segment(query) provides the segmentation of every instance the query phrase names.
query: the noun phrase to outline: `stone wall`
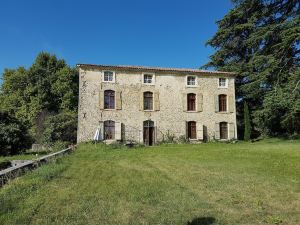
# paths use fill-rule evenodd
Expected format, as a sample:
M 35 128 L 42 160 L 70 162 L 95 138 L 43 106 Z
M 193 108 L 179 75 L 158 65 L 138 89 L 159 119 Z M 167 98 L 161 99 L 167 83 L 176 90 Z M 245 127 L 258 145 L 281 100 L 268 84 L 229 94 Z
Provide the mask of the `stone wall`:
M 197 74 L 197 81 L 198 85 L 195 87 L 187 87 L 186 82 L 186 76 L 192 74 L 182 72 L 171 74 L 155 71 L 155 85 L 149 85 L 143 84 L 143 72 L 115 70 L 115 83 L 103 83 L 103 70 L 97 68 L 79 67 L 79 74 L 80 78 L 79 85 L 78 135 L 78 142 L 92 140 L 97 128 L 102 126 L 104 120 L 113 120 L 122 124 L 122 128 L 123 138 L 128 139 L 130 135 L 137 141 L 143 142 L 143 121 L 148 120 L 154 121 L 156 129 L 156 137 L 158 141 L 162 139 L 164 134 L 168 133 L 177 136 L 186 135 L 186 121 L 195 121 L 202 126 L 197 126 L 197 130 L 204 133 L 204 138 L 211 139 L 217 137 L 216 132 L 219 132 L 215 124 L 223 121 L 229 124 L 229 138 L 236 138 L 236 118 L 234 77 L 230 76 L 215 74 Z M 102 110 L 100 97 L 102 92 L 109 89 L 120 93 L 121 109 L 107 110 Z M 150 91 L 157 94 L 154 110 L 146 112 L 141 109 L 141 96 L 144 91 Z M 187 93 L 195 93 L 198 99 L 202 98 L 202 110 L 199 104 L 197 112 L 186 112 L 185 97 Z M 222 113 L 216 111 L 216 106 L 215 97 L 219 94 L 226 94 L 228 97 L 228 112 Z M 218 88 L 218 81 L 219 77 L 226 77 L 228 80 L 228 88 Z

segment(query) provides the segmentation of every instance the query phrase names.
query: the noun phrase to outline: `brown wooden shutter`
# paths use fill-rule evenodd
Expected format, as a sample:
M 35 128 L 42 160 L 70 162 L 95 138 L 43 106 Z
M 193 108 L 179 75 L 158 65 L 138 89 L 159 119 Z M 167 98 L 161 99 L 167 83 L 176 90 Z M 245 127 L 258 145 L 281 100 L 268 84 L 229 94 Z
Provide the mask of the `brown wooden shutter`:
M 154 109 L 155 111 L 159 111 L 160 109 L 160 103 L 159 96 L 159 92 L 155 92 L 154 95 Z
M 235 139 L 235 127 L 234 123 L 229 123 L 229 135 L 228 139 Z
M 188 94 L 184 93 L 182 95 L 182 103 L 183 111 L 187 111 L 187 95 Z
M 220 139 L 220 124 L 219 123 L 215 123 L 215 139 L 218 140 Z
M 202 93 L 198 93 L 197 96 L 197 110 L 198 112 L 202 112 L 203 110 L 203 94 Z
M 219 96 L 217 95 L 215 95 L 215 112 L 219 112 Z
M 100 109 L 104 109 L 104 92 L 105 91 L 101 90 L 99 92 L 99 107 Z
M 140 111 L 143 111 L 144 109 L 144 92 L 141 92 L 140 95 L 139 106 L 140 104 Z
M 229 95 L 228 98 L 228 108 L 230 113 L 233 113 L 234 111 L 234 106 L 235 104 L 233 95 Z
M 122 108 L 122 99 L 121 92 L 120 91 L 116 91 L 115 94 L 116 94 L 115 99 L 116 97 L 115 101 L 116 99 L 116 108 L 117 110 L 121 110 Z
M 199 140 L 203 140 L 203 124 L 199 122 L 196 122 L 196 129 L 197 127 L 196 132 L 198 133 L 196 133 L 198 141 Z

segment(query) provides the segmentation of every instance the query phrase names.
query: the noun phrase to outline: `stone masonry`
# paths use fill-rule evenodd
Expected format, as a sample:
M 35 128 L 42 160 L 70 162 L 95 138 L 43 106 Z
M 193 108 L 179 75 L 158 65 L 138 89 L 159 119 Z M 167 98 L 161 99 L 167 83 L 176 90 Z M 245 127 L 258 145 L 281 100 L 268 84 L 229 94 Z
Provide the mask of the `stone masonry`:
M 78 64 L 77 67 L 79 71 L 79 91 L 78 126 L 77 142 L 81 142 L 93 140 L 96 130 L 100 129 L 100 139 L 104 139 L 104 121 L 110 120 L 115 122 L 115 140 L 133 140 L 136 142 L 144 143 L 143 131 L 144 127 L 143 122 L 149 120 L 154 121 L 154 142 L 159 142 L 171 135 L 178 139 L 180 136 L 187 137 L 187 121 L 196 121 L 197 141 L 220 139 L 220 123 L 225 121 L 228 125 L 228 139 L 236 139 L 237 135 L 236 122 L 235 89 L 235 74 L 227 72 L 198 70 L 196 69 L 183 69 L 150 67 L 128 66 L 117 66 Z M 115 91 L 115 109 L 104 109 L 103 104 L 104 90 L 111 90 Z M 143 93 L 147 91 L 153 92 L 153 110 L 143 111 Z M 187 111 L 187 102 L 186 97 L 188 93 L 192 93 L 196 94 L 196 110 L 192 112 Z M 218 111 L 219 104 L 218 97 L 221 93 L 227 96 L 227 109 L 224 113 Z M 104 71 L 110 71 L 114 73 L 114 80 L 111 82 L 104 82 Z M 143 84 L 143 78 L 144 74 L 153 74 L 153 84 Z M 192 86 L 187 85 L 187 76 L 194 76 L 196 79 L 196 85 Z M 219 87 L 219 78 L 226 78 L 227 83 L 226 87 Z

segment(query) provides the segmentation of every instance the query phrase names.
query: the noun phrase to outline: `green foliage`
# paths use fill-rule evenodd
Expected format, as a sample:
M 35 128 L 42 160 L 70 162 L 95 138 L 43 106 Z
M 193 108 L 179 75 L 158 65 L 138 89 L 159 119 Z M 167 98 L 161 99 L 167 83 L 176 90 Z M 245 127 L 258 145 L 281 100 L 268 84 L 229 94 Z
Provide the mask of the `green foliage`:
M 245 141 L 249 141 L 251 138 L 251 129 L 250 118 L 248 105 L 246 101 L 244 101 L 244 139 Z
M 299 75 L 300 33 L 300 5 L 299 1 L 291 0 L 268 1 L 258 0 L 239 0 L 234 2 L 234 7 L 223 19 L 217 22 L 218 26 L 218 32 L 206 43 L 217 50 L 210 58 L 210 62 L 204 66 L 227 71 L 233 71 L 239 74 L 236 81 L 237 93 L 237 99 L 247 99 L 248 106 L 253 114 L 255 129 L 259 131 L 263 134 L 274 135 L 278 135 L 299 133 L 299 126 L 297 126 L 300 122 L 299 109 L 300 99 L 298 95 L 299 86 L 296 85 L 300 79 Z M 238 108 L 244 105 L 238 104 Z
M 77 114 L 78 84 L 78 73 L 75 68 L 70 68 L 63 60 L 57 59 L 55 55 L 51 55 L 42 51 L 28 70 L 23 67 L 20 67 L 14 70 L 10 69 L 5 69 L 3 76 L 3 83 L 0 90 L 0 110 L 8 112 L 19 121 L 28 131 L 34 142 L 41 143 L 44 141 L 56 141 L 58 140 L 71 142 L 75 142 L 76 122 L 75 115 Z M 45 123 L 51 127 L 48 128 Z M 52 133 L 57 131 L 57 134 Z M 57 126 L 55 129 L 53 126 Z
M 30 142 L 30 139 L 25 128 L 22 123 L 15 118 L 4 112 L 0 112 L 0 155 L 16 154 L 17 153 L 26 148 Z

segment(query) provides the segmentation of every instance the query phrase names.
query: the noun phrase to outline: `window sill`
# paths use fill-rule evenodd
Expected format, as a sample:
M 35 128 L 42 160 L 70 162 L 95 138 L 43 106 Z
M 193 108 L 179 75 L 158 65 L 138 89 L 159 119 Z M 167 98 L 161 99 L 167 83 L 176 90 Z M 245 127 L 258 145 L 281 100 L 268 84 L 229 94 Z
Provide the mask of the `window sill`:
M 115 111 L 117 109 L 102 109 L 105 111 Z
M 156 110 L 142 110 L 145 112 L 154 112 Z
M 197 88 L 199 86 L 197 85 L 186 85 L 187 88 Z
M 198 111 L 185 111 L 188 113 L 198 113 Z
M 215 113 L 222 114 L 229 114 L 231 113 L 227 111 L 223 111 L 221 112 L 217 112 Z
M 218 86 L 218 89 L 228 89 L 228 86 Z
M 154 83 L 142 83 L 143 85 L 150 86 L 154 86 L 156 84 Z

